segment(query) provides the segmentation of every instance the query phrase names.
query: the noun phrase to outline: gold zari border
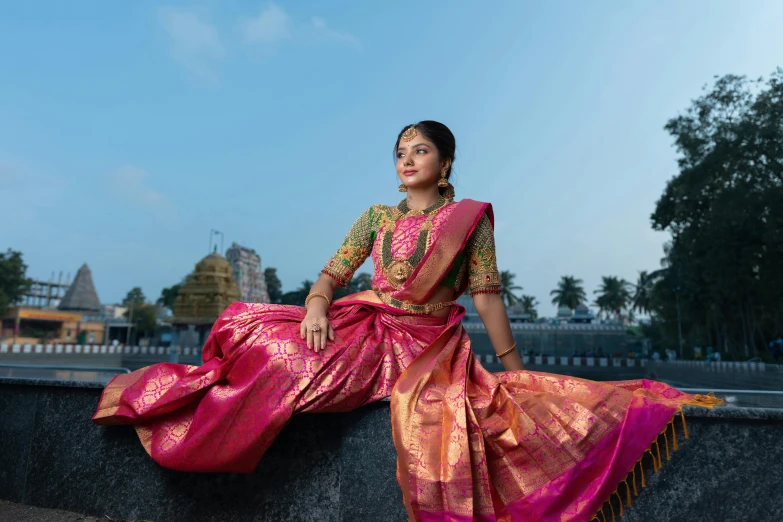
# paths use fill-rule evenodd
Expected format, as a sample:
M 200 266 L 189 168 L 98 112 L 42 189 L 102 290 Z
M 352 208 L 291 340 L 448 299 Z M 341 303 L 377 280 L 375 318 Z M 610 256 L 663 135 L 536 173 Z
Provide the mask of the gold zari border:
M 381 292 L 375 292 L 376 294 L 383 303 L 413 314 L 429 314 L 451 306 L 457 303 L 454 300 L 450 301 L 434 303 L 428 303 L 421 305 L 414 304 L 409 302 L 399 300 Z

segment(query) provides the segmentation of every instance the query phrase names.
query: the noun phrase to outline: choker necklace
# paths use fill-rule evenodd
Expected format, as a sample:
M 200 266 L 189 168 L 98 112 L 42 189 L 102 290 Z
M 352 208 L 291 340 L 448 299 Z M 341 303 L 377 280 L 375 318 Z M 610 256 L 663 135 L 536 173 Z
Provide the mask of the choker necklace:
M 423 257 L 430 245 L 432 222 L 437 210 L 441 208 L 448 203 L 447 199 L 441 196 L 434 204 L 422 210 L 411 210 L 404 198 L 392 211 L 391 223 L 387 226 L 382 239 L 381 252 L 381 259 L 387 279 L 393 288 L 400 289 L 410 276 Z M 420 229 L 415 252 L 406 259 L 394 258 L 391 251 L 391 245 L 397 222 L 402 218 L 424 215 L 428 216 Z
M 435 203 L 422 210 L 411 210 L 408 205 L 407 198 L 400 201 L 396 208 L 399 210 L 402 215 L 399 219 L 412 216 L 423 215 L 429 214 L 445 205 L 447 202 L 443 196 L 439 196 Z

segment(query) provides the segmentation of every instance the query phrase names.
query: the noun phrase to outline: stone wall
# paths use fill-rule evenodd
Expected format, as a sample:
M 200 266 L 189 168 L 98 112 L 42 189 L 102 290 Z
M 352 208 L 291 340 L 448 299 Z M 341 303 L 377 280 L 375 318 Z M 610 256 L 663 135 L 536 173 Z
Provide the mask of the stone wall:
M 313 414 L 296 416 L 283 431 L 252 475 L 180 473 L 160 468 L 146 455 L 131 427 L 97 427 L 90 420 L 101 392 L 101 384 L 0 380 L 0 499 L 121 519 L 144 519 L 158 522 L 243 521 L 379 521 L 390 522 L 407 520 L 395 476 L 396 454 L 392 443 L 388 402 L 380 402 L 345 414 Z M 625 512 L 625 522 L 683 521 L 762 522 L 783 520 L 783 498 L 778 489 L 783 480 L 783 444 L 783 415 L 780 410 L 723 407 L 715 410 L 686 409 L 690 440 L 680 439 L 680 448 L 656 475 L 647 465 L 647 487 Z

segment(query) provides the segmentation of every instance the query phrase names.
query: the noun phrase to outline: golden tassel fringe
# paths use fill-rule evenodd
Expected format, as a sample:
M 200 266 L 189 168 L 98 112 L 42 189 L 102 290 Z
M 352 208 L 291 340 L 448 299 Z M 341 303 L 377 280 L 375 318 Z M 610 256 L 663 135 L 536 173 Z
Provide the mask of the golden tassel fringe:
M 618 514 L 622 517 L 624 513 L 623 512 L 623 504 L 622 499 L 619 494 L 618 490 L 617 489 L 614 493 L 617 497 L 619 502 L 620 512 L 620 514 Z
M 681 415 L 683 426 L 684 435 L 686 439 L 689 439 L 689 434 L 687 429 L 687 425 L 682 407 L 681 408 L 680 406 L 679 411 Z
M 645 454 L 649 453 L 652 459 L 654 472 L 657 473 L 663 465 L 662 457 L 659 442 L 656 438 L 638 461 L 642 488 L 647 488 L 644 473 L 643 461 Z M 687 405 L 694 405 L 708 407 L 725 404 L 724 400 L 714 397 L 711 393 L 706 396 L 698 395 Z M 614 508 L 612 502 L 611 496 L 589 521 L 608 522 L 604 510 L 608 503 L 612 516 L 612 522 L 616 522 Z M 672 445 L 674 451 L 679 449 L 674 419 L 673 417 L 670 423 L 672 431 Z M 639 496 L 636 484 L 636 463 L 628 473 L 631 477 L 631 482 L 635 496 Z M 631 494 L 631 488 L 628 483 L 628 475 L 623 481 L 626 487 L 626 507 L 632 507 Z M 670 456 L 667 432 L 668 426 L 661 433 L 664 438 L 667 462 Z M 683 426 L 684 438 L 689 439 L 685 417 L 681 406 L 679 411 Z M 619 517 L 624 515 L 622 498 L 617 489 L 612 494 L 616 495 L 619 501 L 620 510 Z M 657 459 L 652 447 L 655 446 L 657 451 Z M 598 518 L 599 513 L 602 519 Z
M 668 426 L 666 427 L 662 433 L 664 437 L 667 461 L 671 460 L 670 459 L 670 455 L 668 441 L 667 433 L 666 433 Z

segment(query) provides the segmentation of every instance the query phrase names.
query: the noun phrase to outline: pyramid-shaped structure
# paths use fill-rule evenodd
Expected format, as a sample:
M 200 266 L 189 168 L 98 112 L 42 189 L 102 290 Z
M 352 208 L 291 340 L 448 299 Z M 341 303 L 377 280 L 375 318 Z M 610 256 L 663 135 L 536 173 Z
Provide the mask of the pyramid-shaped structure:
M 57 308 L 64 311 L 100 312 L 100 302 L 92 280 L 91 271 L 85 262 L 78 271 L 73 282 L 68 289 L 65 295 Z

